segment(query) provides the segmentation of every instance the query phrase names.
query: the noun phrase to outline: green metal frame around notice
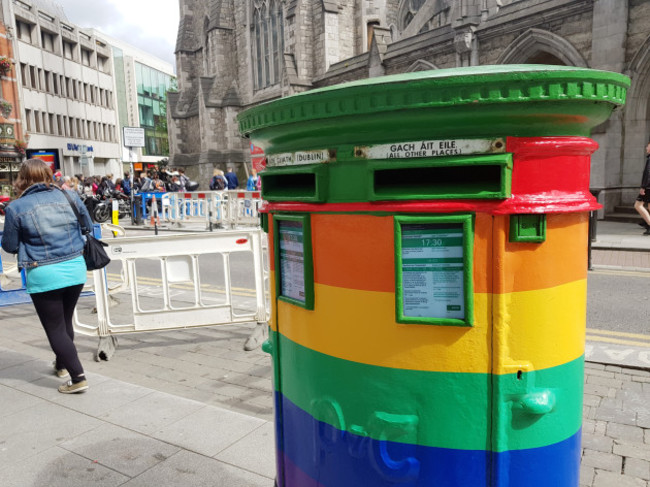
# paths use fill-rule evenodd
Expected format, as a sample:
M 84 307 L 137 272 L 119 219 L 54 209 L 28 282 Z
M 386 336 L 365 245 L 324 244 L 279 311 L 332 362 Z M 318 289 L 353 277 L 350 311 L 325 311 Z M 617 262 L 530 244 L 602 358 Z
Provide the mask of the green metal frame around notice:
M 394 221 L 395 244 L 396 308 L 396 322 L 404 324 L 438 325 L 449 326 L 459 326 L 472 327 L 474 322 L 473 269 L 473 244 L 474 240 L 473 221 L 473 214 L 457 214 L 455 215 L 431 216 L 395 216 Z M 403 296 L 402 253 L 402 224 L 438 224 L 461 224 L 463 231 L 463 264 L 464 272 L 463 277 L 464 285 L 465 319 L 458 319 L 427 317 L 412 317 L 404 315 Z
M 313 261 L 310 214 L 297 215 L 275 214 L 273 218 L 274 242 L 274 259 L 276 272 L 275 281 L 277 299 L 309 310 L 314 310 L 314 284 Z M 281 294 L 282 284 L 282 278 L 280 252 L 280 239 L 279 226 L 282 221 L 298 222 L 302 224 L 303 238 L 303 254 L 305 297 L 304 302 Z

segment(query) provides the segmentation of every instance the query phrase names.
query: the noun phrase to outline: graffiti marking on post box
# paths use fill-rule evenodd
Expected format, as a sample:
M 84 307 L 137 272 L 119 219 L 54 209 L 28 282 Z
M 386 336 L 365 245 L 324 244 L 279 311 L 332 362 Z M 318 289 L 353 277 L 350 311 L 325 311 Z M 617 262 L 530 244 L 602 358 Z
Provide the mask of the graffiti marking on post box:
M 281 166 L 300 165 L 331 162 L 333 159 L 331 152 L 325 149 L 326 150 L 301 151 L 290 153 L 285 153 L 270 155 L 267 156 L 267 166 L 273 167 L 276 166 Z
M 448 156 L 474 154 L 501 153 L 505 152 L 505 141 L 501 138 L 495 139 L 458 139 L 417 141 L 356 147 L 354 153 L 357 158 L 378 159 L 403 159 Z

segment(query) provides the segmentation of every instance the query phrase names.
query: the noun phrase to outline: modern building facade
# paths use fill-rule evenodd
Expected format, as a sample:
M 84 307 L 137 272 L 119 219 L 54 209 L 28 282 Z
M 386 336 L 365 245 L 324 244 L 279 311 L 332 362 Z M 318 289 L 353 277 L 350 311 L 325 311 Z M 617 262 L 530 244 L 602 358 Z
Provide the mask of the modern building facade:
M 134 149 L 123 148 L 122 159 L 125 163 L 130 162 L 156 163 L 169 156 L 169 147 L 167 125 L 167 92 L 174 86 L 175 80 L 174 69 L 172 65 L 126 43 L 95 30 L 89 30 L 93 34 L 106 40 L 112 50 L 117 108 L 119 116 L 120 134 L 124 127 L 139 127 L 145 129 L 145 147 Z
M 213 167 L 237 166 L 242 173 L 250 160 L 249 144 L 238 136 L 236 115 L 244 109 L 269 100 L 315 88 L 363 78 L 422 70 L 493 64 L 553 64 L 596 68 L 624 73 L 633 80 L 627 104 L 592 134 L 601 147 L 592 158 L 591 184 L 608 210 L 622 202 L 630 205 L 637 193 L 644 162 L 644 149 L 650 135 L 650 1 L 642 0 L 245 0 L 180 0 L 180 21 L 176 50 L 179 92 L 169 97 L 171 164 L 186 166 L 193 177 L 207 178 Z
M 28 156 L 40 157 L 50 162 L 65 174 L 94 174 L 119 173 L 121 166 L 120 138 L 114 91 L 112 54 L 110 48 L 102 38 L 87 32 L 68 22 L 62 13 L 49 8 L 41 8 L 41 3 L 27 0 L 2 0 L 3 11 L 13 42 L 25 130 L 29 135 Z

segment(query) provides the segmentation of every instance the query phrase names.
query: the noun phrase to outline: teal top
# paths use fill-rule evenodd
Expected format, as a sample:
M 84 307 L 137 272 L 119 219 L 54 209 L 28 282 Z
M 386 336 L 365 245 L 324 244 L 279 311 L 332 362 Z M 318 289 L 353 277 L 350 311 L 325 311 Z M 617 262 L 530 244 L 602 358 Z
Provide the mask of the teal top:
M 52 264 L 34 267 L 26 270 L 26 292 L 31 294 L 45 292 L 86 283 L 87 271 L 85 261 L 82 255 L 76 258 Z

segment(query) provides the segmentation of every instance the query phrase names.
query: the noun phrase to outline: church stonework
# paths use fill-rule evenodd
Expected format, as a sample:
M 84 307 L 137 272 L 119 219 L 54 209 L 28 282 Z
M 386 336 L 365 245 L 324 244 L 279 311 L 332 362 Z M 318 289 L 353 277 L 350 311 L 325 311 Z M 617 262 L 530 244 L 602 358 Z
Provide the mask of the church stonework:
M 176 49 L 179 91 L 169 95 L 169 118 L 171 165 L 186 167 L 187 173 L 205 189 L 214 168 L 235 168 L 242 182 L 250 170 L 249 142 L 239 136 L 236 117 L 244 108 L 314 88 L 370 77 L 414 71 L 492 64 L 557 64 L 623 72 L 633 80 L 627 104 L 591 135 L 601 146 L 592 159 L 591 187 L 599 190 L 599 198 L 609 213 L 619 204 L 633 204 L 644 163 L 644 152 L 650 133 L 650 1 L 641 0 L 180 0 L 180 21 Z

